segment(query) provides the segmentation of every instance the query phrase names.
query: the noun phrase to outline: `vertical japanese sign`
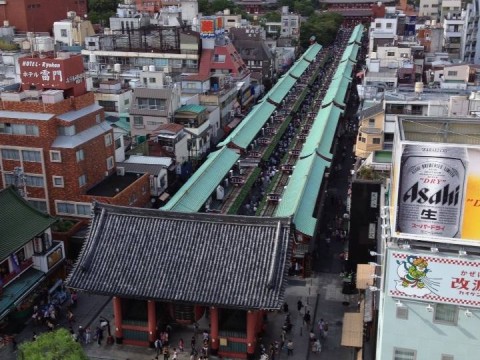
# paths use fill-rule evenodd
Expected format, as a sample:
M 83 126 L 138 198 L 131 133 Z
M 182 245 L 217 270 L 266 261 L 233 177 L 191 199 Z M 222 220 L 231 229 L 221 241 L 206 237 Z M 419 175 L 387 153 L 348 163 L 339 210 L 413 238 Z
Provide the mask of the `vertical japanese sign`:
M 388 295 L 396 297 L 415 299 L 421 299 L 427 301 L 480 307 L 480 261 L 476 261 L 457 257 L 441 256 L 433 256 L 428 253 L 415 252 L 415 254 L 406 252 L 389 251 L 387 281 L 386 285 Z
M 428 241 L 433 236 L 446 238 L 472 240 L 480 240 L 480 194 L 480 160 L 480 148 L 432 143 L 407 143 L 400 146 L 400 154 L 396 156 L 394 167 L 394 178 L 393 182 L 397 188 L 391 202 L 395 211 L 395 220 L 394 229 L 398 237 L 414 237 L 418 239 L 425 237 Z

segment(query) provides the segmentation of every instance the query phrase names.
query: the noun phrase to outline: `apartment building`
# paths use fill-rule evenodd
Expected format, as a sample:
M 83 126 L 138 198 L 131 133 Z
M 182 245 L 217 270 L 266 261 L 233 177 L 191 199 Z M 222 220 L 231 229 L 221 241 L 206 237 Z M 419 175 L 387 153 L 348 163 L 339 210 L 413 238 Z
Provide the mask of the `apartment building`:
M 103 108 L 95 103 L 93 93 L 86 91 L 82 57 L 63 54 L 61 58 L 35 57 L 26 57 L 21 59 L 20 63 L 22 82 L 20 91 L 4 91 L 0 94 L 2 101 L 2 109 L 0 113 L 0 162 L 1 168 L 0 187 L 17 186 L 28 201 L 38 209 L 53 215 L 89 218 L 92 199 L 113 203 L 136 206 L 144 206 L 149 200 L 147 177 L 119 177 L 116 173 L 114 140 L 111 126 L 106 122 Z

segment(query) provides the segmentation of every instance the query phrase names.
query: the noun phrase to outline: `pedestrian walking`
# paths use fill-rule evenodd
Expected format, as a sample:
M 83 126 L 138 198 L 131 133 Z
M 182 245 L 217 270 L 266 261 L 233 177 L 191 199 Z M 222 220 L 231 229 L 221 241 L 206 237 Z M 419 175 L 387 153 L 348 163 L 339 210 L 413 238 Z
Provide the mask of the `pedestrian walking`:
M 163 349 L 164 360 L 169 360 L 170 354 L 169 348 L 166 345 Z
M 327 338 L 329 329 L 329 325 L 328 322 L 325 322 L 323 326 L 323 337 L 326 338 Z
M 158 336 L 154 343 L 154 345 L 156 352 L 156 358 L 157 360 L 162 349 L 162 343 Z
M 85 342 L 86 344 L 90 344 L 92 339 L 92 335 L 90 327 L 87 327 L 85 330 Z
M 184 342 L 183 338 L 180 338 L 178 344 L 179 351 L 182 352 L 184 351 Z
M 316 339 L 313 344 L 312 349 L 313 352 L 316 353 L 320 353 L 322 349 L 320 340 L 318 339 Z
M 193 350 L 195 349 L 196 341 L 194 334 L 191 339 L 191 349 Z
M 172 360 L 177 360 L 177 352 L 176 348 L 173 348 L 173 351 Z
M 297 303 L 297 308 L 299 312 L 300 312 L 303 307 L 303 303 L 300 298 Z
M 95 334 L 96 336 L 97 341 L 97 345 L 100 346 L 102 342 L 103 338 L 103 332 L 102 328 L 101 328 L 97 326 Z
M 311 317 L 310 312 L 311 311 L 307 311 L 304 315 L 303 319 L 306 325 L 309 326 L 310 326 Z
M 287 344 L 287 356 L 293 356 L 293 352 L 294 346 L 293 341 L 290 339 Z

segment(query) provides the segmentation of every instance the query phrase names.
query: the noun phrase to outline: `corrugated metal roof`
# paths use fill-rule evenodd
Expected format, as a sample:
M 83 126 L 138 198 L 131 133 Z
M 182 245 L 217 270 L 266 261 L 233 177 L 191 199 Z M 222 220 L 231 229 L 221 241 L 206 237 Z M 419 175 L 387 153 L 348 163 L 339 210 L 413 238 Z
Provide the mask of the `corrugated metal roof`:
M 345 102 L 344 104 L 346 94 L 350 81 L 342 76 L 332 80 L 322 103 L 323 106 L 328 105 L 333 102 L 340 106 L 345 107 Z
M 0 261 L 7 258 L 10 254 L 17 250 L 33 239 L 37 235 L 41 233 L 55 223 L 56 219 L 35 209 L 16 192 L 11 186 L 0 191 Z
M 180 107 L 180 108 L 176 110 L 176 113 L 187 112 L 200 113 L 206 110 L 207 109 L 205 106 L 194 104 L 187 104 L 189 105 L 184 105 Z
M 92 104 L 81 109 L 72 111 L 62 114 L 58 115 L 57 118 L 64 121 L 71 121 L 76 120 L 82 117 L 92 113 L 103 109 L 103 107 L 98 105 L 99 104 Z
M 102 134 L 106 134 L 111 128 L 111 125 L 106 121 L 101 123 L 87 129 L 77 134 L 70 136 L 64 135 L 55 137 L 56 138 L 51 146 L 53 148 L 74 148 L 82 144 L 87 142 L 96 137 Z
M 136 164 L 141 164 L 160 165 L 164 167 L 168 167 L 173 164 L 173 159 L 169 157 L 146 156 L 136 155 L 131 155 L 129 158 L 124 161 L 125 163 Z
M 4 110 L 6 111 L 0 111 L 0 118 L 17 119 L 37 120 L 41 120 L 45 121 L 50 119 L 55 116 L 55 114 L 43 113 L 24 112 L 16 111 L 8 111 Z
M 96 203 L 94 213 L 83 248 L 76 264 L 67 281 L 68 286 L 78 290 L 98 294 L 204 305 L 213 305 L 228 308 L 253 309 L 280 309 L 284 301 L 291 242 L 291 223 L 289 218 L 233 216 L 201 213 L 186 214 L 152 209 L 130 208 Z
M 266 123 L 276 108 L 274 105 L 266 101 L 262 101 L 253 108 L 243 120 L 224 141 L 216 146 L 224 146 L 231 142 L 243 149 L 246 149 L 253 140 L 256 135 Z
M 348 42 L 349 45 L 356 42 L 356 43 L 361 44 L 362 36 L 363 36 L 364 26 L 360 24 L 358 24 L 354 29 L 352 32 Z
M 118 167 L 122 167 L 124 168 L 126 173 L 134 173 L 143 174 L 147 173 L 154 176 L 157 176 L 162 170 L 165 171 L 165 166 L 161 165 L 151 164 L 129 163 L 121 162 L 117 162 L 117 169 Z
M 181 188 L 161 210 L 166 210 L 191 213 L 199 211 L 203 205 L 222 181 L 232 167 L 241 156 L 233 150 L 225 147 L 210 154 L 207 159 L 198 170 L 194 172 L 187 182 Z

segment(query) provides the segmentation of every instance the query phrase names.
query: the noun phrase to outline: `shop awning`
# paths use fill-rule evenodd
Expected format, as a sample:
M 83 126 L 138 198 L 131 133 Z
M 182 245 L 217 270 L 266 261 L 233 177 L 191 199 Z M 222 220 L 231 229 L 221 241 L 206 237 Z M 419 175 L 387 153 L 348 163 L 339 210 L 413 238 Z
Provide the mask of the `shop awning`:
M 345 313 L 343 320 L 342 334 L 341 343 L 342 346 L 346 346 L 360 348 L 363 346 L 363 315 L 360 313 Z
M 366 288 L 373 285 L 373 276 L 375 272 L 375 267 L 374 265 L 364 264 L 358 264 L 357 267 L 356 285 L 357 289 L 362 289 L 360 290 L 368 289 Z

